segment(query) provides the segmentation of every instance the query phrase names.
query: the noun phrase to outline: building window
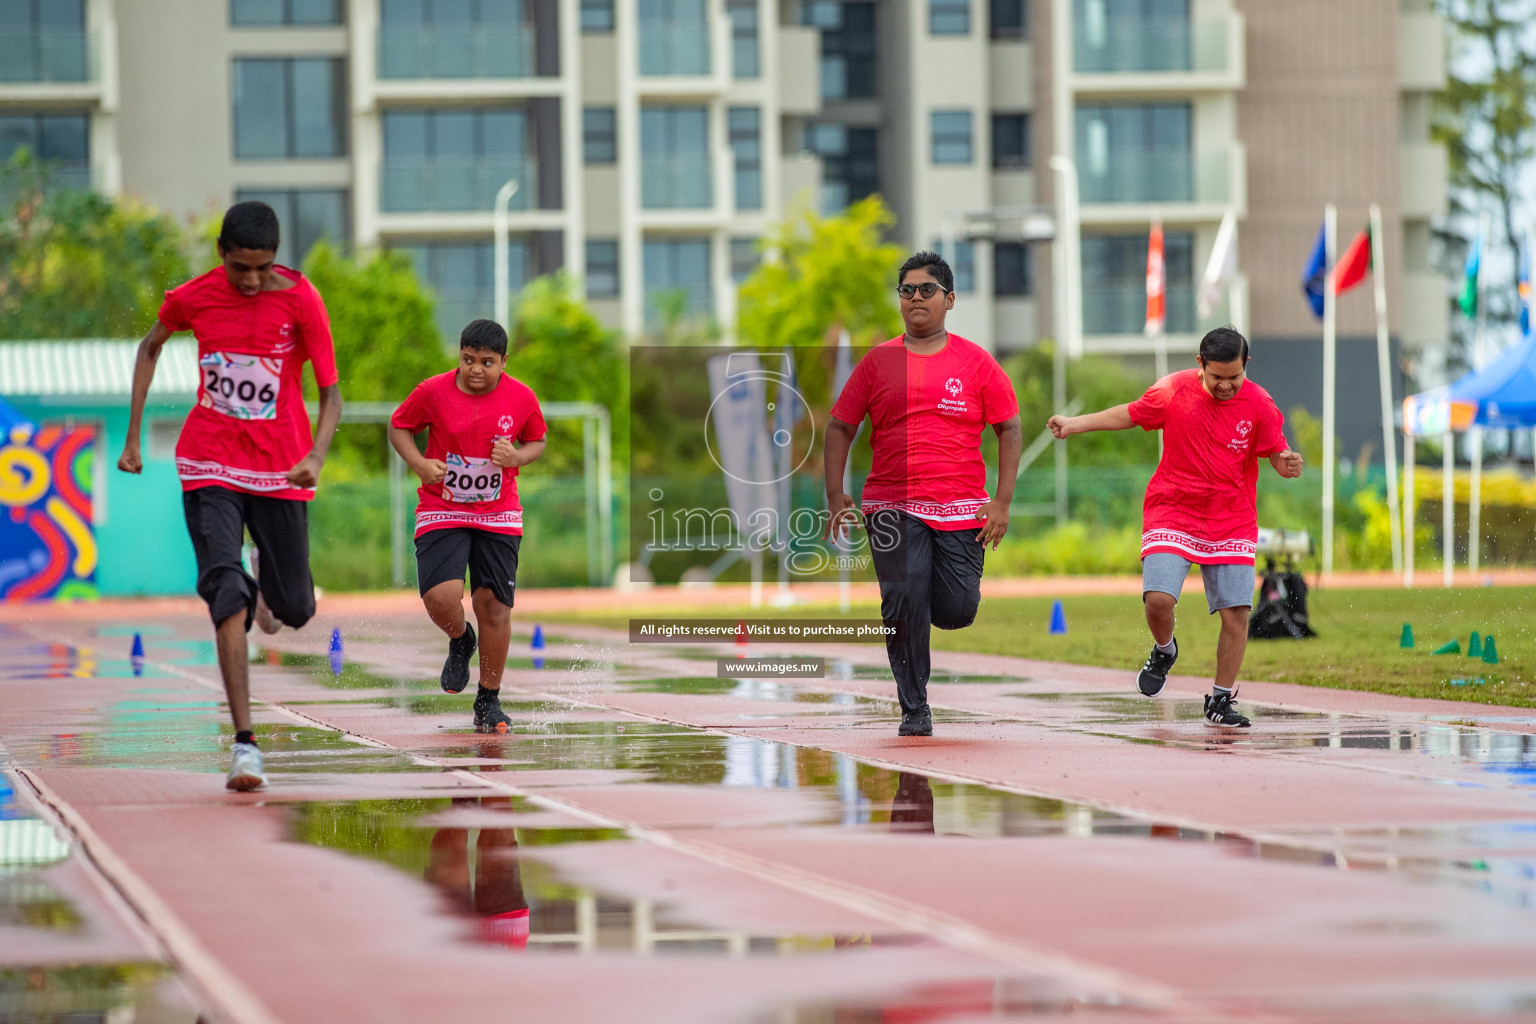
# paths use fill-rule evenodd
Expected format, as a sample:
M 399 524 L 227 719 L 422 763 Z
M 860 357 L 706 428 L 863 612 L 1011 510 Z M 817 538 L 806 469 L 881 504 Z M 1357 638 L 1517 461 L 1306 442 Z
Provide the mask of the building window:
M 580 0 L 580 26 L 583 33 L 591 34 L 612 33 L 615 27 L 614 0 Z
M 526 0 L 381 0 L 378 42 L 378 75 L 384 79 L 479 78 L 526 78 L 536 73 L 536 28 L 528 19 L 535 11 L 534 5 Z
M 819 205 L 825 215 L 835 214 L 850 204 L 879 191 L 877 143 L 878 136 L 876 128 L 852 128 L 839 123 L 808 125 L 805 135 L 805 148 L 818 155 L 823 160 L 823 178 Z
M 996 242 L 994 246 L 994 294 L 998 297 L 1017 297 L 1032 295 L 1033 288 L 1032 248 L 1025 242 Z
M 640 63 L 640 74 L 646 76 L 705 75 L 710 73 L 710 34 L 706 0 L 638 0 Z
M 444 342 L 456 351 L 458 339 L 464 327 L 473 320 L 492 317 L 494 310 L 494 248 L 488 242 L 434 242 L 392 246 L 410 256 L 418 278 L 434 294 L 438 327 Z M 527 238 L 514 235 L 509 238 L 507 283 L 513 299 L 528 281 L 529 247 Z
M 1027 168 L 1031 165 L 1030 134 L 1030 118 L 1028 113 L 1013 114 L 992 114 L 992 164 L 995 169 L 1018 169 Z
M 737 237 L 730 240 L 730 249 L 731 271 L 733 281 L 739 285 L 754 273 L 761 261 L 761 252 L 758 238 Z
M 277 255 L 277 262 L 294 267 L 301 267 L 313 245 L 323 239 L 346 251 L 350 242 L 348 191 L 344 190 L 275 190 L 241 189 L 236 192 L 235 199 L 239 202 L 256 200 L 267 203 L 278 214 L 282 240 Z
M 689 208 L 709 208 L 713 203 L 707 107 L 642 107 L 640 119 L 642 176 L 642 207 L 650 209 Z
M 1086 334 L 1142 334 L 1145 324 L 1148 235 L 1145 230 L 1131 234 L 1103 235 L 1084 234 L 1081 240 L 1083 329 Z M 1194 237 L 1190 232 L 1167 231 L 1164 236 L 1166 285 L 1166 330 L 1170 333 L 1189 333 L 1195 330 L 1195 297 L 1193 261 Z
M 510 178 L 520 182 L 509 207 L 520 210 L 532 207 L 538 194 L 536 164 L 531 154 L 529 118 L 525 109 L 513 108 L 454 108 L 386 111 L 382 116 L 384 144 L 381 207 L 385 212 L 491 210 L 498 190 Z
M 876 5 L 871 2 L 837 2 L 833 0 L 815 0 L 802 6 L 802 24 L 821 29 L 821 49 L 820 72 L 823 101 L 874 98 L 877 94 L 877 64 Z
M 938 165 L 960 165 L 973 163 L 972 112 L 968 110 L 938 110 L 931 113 L 931 162 Z
M 1128 202 L 1191 201 L 1194 197 L 1192 145 L 1192 106 L 1188 103 L 1158 103 L 1150 104 L 1079 104 L 1076 111 L 1076 147 L 1080 194 L 1083 202 Z
M 990 0 L 990 35 L 993 40 L 1011 40 L 1028 38 L 1027 5 L 1026 0 Z
M 644 285 L 647 323 L 653 327 L 660 325 L 668 315 L 678 314 L 693 317 L 709 317 L 714 312 L 711 276 L 710 239 L 676 238 L 650 238 L 643 242 Z
M 931 35 L 968 35 L 971 29 L 970 18 L 970 0 L 929 0 L 929 31 Z
M 1194 42 L 1189 0 L 1073 0 L 1073 66 L 1077 72 L 1092 73 L 1188 71 L 1193 68 Z
M 739 210 L 758 210 L 762 208 L 762 169 L 759 107 L 730 107 L 728 114 L 729 139 L 734 159 L 735 207 Z
M 732 77 L 739 79 L 754 79 L 760 77 L 758 0 L 727 0 L 727 13 L 731 21 L 732 33 Z
M 317 26 L 342 24 L 342 5 L 340 0 L 230 0 L 230 22 L 236 26 Z
M 345 156 L 347 150 L 345 68 L 344 61 L 325 58 L 235 59 L 233 71 L 235 158 L 242 159 L 327 158 Z
M 586 107 L 583 111 L 583 150 L 585 163 L 591 165 L 617 163 L 616 109 L 612 107 Z
M 0 169 L 8 164 L 18 151 L 25 148 L 42 166 L 45 189 L 89 189 L 91 185 L 89 153 L 89 115 L 9 113 L 0 115 Z M 6 185 L 0 179 L 0 189 Z
M 82 82 L 89 78 L 84 0 L 3 0 L 0 4 L 0 82 Z
M 934 242 L 931 248 L 945 257 L 954 275 L 954 291 L 958 293 L 970 293 L 975 291 L 975 246 L 974 242 L 957 240 L 954 245 L 954 250 L 952 255 L 941 241 Z
M 586 274 L 586 294 L 589 299 L 614 298 L 620 295 L 619 242 L 615 239 L 588 239 L 585 244 Z

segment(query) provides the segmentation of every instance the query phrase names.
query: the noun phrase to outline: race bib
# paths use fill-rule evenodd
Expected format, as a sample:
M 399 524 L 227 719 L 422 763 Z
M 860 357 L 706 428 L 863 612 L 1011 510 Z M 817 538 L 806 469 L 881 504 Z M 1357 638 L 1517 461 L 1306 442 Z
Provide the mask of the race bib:
M 442 483 L 443 494 L 450 501 L 458 503 L 474 503 L 494 501 L 500 498 L 503 479 L 503 469 L 493 464 L 489 458 L 474 458 L 450 454 L 445 459 L 447 468 Z
M 269 420 L 275 418 L 283 360 L 242 354 L 210 353 L 199 359 L 203 386 L 203 404 L 224 415 L 243 420 Z

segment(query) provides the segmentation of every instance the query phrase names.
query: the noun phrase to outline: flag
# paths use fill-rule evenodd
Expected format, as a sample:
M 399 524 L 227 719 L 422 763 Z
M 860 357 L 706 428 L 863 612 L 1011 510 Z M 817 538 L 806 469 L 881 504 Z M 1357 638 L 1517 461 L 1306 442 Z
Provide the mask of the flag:
M 1302 275 L 1301 281 L 1304 294 L 1316 317 L 1322 318 L 1324 310 L 1324 283 L 1327 267 L 1326 238 L 1326 223 L 1320 230 Z
M 1222 289 L 1234 279 L 1237 273 L 1236 223 L 1235 212 L 1228 210 L 1219 229 L 1200 288 L 1198 299 L 1198 313 L 1203 318 L 1212 316 L 1220 300 Z
M 1470 318 L 1476 318 L 1478 311 L 1478 280 L 1483 244 L 1482 231 L 1480 227 L 1478 234 L 1469 252 L 1465 266 L 1465 278 L 1462 293 L 1458 304 L 1464 315 Z
M 1531 290 L 1531 243 L 1529 239 L 1521 254 L 1519 264 L 1518 294 L 1519 300 L 1519 321 L 1522 335 L 1530 336 Z
M 1335 294 L 1342 295 L 1362 282 L 1372 268 L 1372 240 L 1369 227 L 1357 234 L 1336 264 L 1332 274 Z
M 1160 221 L 1153 221 L 1150 232 L 1146 278 L 1146 315 L 1144 331 L 1147 337 L 1156 337 L 1162 335 L 1165 327 L 1166 283 L 1163 228 Z

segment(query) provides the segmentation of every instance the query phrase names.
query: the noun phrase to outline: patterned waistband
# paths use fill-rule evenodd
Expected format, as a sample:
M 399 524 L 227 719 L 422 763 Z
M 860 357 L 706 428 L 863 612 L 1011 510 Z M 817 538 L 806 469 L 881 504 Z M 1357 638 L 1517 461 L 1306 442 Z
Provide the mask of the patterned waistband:
M 231 485 L 241 490 L 257 493 L 272 493 L 292 491 L 313 495 L 313 488 L 297 488 L 287 478 L 286 471 L 262 471 L 228 466 L 217 462 L 177 457 L 176 465 L 179 478 L 184 482 L 217 482 Z
M 916 518 L 938 522 L 968 521 L 975 520 L 979 509 L 991 499 L 983 497 L 952 502 L 933 502 L 917 500 L 898 500 L 894 501 L 864 500 L 861 504 L 861 510 L 866 515 L 888 509 L 898 511 Z

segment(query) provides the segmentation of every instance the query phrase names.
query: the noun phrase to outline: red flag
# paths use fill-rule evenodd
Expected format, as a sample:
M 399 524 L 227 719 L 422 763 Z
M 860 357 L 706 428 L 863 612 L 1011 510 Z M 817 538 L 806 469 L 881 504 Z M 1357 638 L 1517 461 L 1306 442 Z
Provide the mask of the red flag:
M 1342 294 L 1361 283 L 1372 268 L 1372 243 L 1369 227 L 1356 235 L 1344 253 L 1339 259 L 1333 271 L 1335 294 Z
M 1155 337 L 1164 333 L 1166 304 L 1166 282 L 1163 229 L 1160 221 L 1153 221 L 1149 241 L 1146 283 L 1147 304 L 1146 309 L 1145 334 L 1149 337 Z

